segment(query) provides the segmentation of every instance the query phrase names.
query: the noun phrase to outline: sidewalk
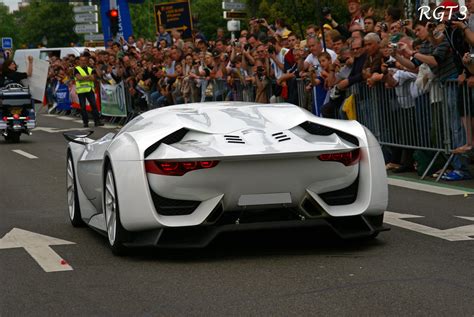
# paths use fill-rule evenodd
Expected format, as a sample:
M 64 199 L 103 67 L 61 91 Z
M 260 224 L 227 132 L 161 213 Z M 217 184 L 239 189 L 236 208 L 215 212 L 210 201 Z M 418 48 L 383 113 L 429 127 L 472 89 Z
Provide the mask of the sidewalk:
M 441 180 L 438 182 L 436 182 L 436 178 L 434 178 L 429 175 L 422 181 L 416 172 L 410 172 L 398 174 L 387 170 L 388 177 L 394 179 L 398 179 L 415 182 L 415 183 L 426 184 L 434 186 L 438 186 L 448 188 L 463 190 L 467 192 L 474 192 L 474 180 L 453 181 L 449 181 Z M 473 176 L 474 174 L 474 165 L 470 164 L 470 170 Z

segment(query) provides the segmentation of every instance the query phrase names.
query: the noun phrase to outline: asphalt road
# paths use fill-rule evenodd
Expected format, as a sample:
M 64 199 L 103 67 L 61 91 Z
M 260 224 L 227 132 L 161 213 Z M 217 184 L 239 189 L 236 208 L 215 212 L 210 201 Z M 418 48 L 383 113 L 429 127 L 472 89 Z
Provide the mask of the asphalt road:
M 81 123 L 41 115 L 37 121 L 42 128 L 29 137 L 24 135 L 20 144 L 8 144 L 0 139 L 0 239 L 16 228 L 69 241 L 76 244 L 51 246 L 53 250 L 71 266 L 73 270 L 46 273 L 24 248 L 0 249 L 0 316 L 185 316 L 204 315 L 221 316 L 230 315 L 281 316 L 297 315 L 332 316 L 336 315 L 391 316 L 411 315 L 424 316 L 474 316 L 474 240 L 453 241 L 395 226 L 388 232 L 382 232 L 375 241 L 342 241 L 326 230 L 261 232 L 230 234 L 221 237 L 207 248 L 195 250 L 136 249 L 127 257 L 113 257 L 104 237 L 87 228 L 73 229 L 68 220 L 65 190 L 65 155 L 66 143 L 59 130 L 82 127 Z M 396 213 L 424 216 L 403 221 L 440 231 L 465 226 L 466 235 L 474 234 L 474 221 L 455 216 L 474 217 L 474 196 L 457 195 L 448 196 L 399 187 L 390 186 L 390 200 L 388 210 Z M 93 136 L 100 136 L 115 130 L 99 128 Z M 12 151 L 21 150 L 38 158 L 32 159 Z

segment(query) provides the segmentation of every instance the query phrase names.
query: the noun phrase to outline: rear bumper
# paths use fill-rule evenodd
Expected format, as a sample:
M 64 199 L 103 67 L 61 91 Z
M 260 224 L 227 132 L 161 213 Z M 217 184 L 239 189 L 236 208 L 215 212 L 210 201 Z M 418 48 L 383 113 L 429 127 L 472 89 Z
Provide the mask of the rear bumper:
M 373 237 L 379 232 L 391 230 L 382 224 L 383 215 L 377 216 L 357 216 L 337 218 L 301 219 L 297 219 L 282 221 L 270 221 L 254 223 L 245 223 L 245 216 L 239 213 L 228 213 L 224 221 L 218 224 L 175 228 L 163 228 L 159 229 L 133 233 L 133 239 L 125 244 L 130 247 L 136 247 L 153 246 L 161 248 L 200 248 L 205 247 L 209 244 L 218 236 L 223 233 L 229 232 L 263 230 L 277 230 L 295 228 L 313 228 L 318 231 L 318 227 L 326 227 L 331 229 L 340 237 L 344 239 L 352 239 L 356 238 Z

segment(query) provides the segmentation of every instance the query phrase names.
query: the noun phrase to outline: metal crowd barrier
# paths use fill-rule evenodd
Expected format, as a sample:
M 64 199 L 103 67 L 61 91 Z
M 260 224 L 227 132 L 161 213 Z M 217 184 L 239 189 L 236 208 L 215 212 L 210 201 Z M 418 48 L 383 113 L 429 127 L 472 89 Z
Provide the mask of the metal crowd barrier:
M 444 172 L 454 160 L 466 158 L 454 155 L 453 150 L 469 142 L 472 129 L 471 120 L 462 121 L 461 117 L 472 118 L 471 110 L 473 99 L 473 90 L 464 85 L 460 87 L 457 82 L 452 80 L 443 83 L 435 79 L 427 92 L 420 92 L 416 87 L 414 81 L 408 81 L 399 87 L 387 89 L 381 84 L 370 88 L 365 84 L 360 84 L 352 90 L 356 100 L 357 120 L 369 128 L 374 134 L 382 145 L 401 147 L 407 149 L 432 151 L 436 152 L 421 178 L 424 179 L 440 155 L 444 153 L 449 156 L 437 178 L 438 182 Z

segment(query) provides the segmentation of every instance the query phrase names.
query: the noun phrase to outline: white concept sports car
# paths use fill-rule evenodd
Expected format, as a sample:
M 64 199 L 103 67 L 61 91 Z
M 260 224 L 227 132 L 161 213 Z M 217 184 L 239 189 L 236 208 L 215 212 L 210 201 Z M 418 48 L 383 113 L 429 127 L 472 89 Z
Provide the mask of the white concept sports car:
M 384 161 L 379 144 L 370 131 L 355 121 L 322 119 L 299 107 L 288 104 L 261 104 L 234 102 L 215 102 L 172 106 L 146 112 L 132 120 L 116 134 L 110 133 L 97 140 L 89 139 L 90 132 L 78 131 L 63 134 L 69 141 L 67 152 L 67 194 L 70 220 L 74 226 L 87 225 L 107 235 L 112 251 L 117 254 L 123 253 L 127 247 L 149 245 L 164 247 L 203 247 L 221 232 L 270 228 L 306 227 L 327 224 L 343 238 L 374 237 L 383 229 L 383 214 L 387 205 L 388 193 Z

